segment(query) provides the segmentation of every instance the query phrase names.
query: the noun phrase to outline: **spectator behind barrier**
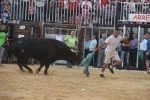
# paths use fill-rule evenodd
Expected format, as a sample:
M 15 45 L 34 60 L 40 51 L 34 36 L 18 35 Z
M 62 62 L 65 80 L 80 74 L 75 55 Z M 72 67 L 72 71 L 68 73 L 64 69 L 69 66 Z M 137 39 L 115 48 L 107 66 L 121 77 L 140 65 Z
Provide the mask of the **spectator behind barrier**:
M 11 17 L 10 12 L 10 10 L 8 6 L 4 6 L 4 9 L 1 15 L 1 22 L 2 20 L 4 24 L 5 23 L 9 21 Z

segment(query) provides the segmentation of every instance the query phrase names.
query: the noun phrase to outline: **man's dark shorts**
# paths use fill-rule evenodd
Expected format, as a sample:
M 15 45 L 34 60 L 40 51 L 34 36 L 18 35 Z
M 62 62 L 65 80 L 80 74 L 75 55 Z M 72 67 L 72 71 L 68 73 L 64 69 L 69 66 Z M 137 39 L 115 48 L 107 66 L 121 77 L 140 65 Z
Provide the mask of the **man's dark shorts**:
M 148 55 L 147 57 L 146 55 L 146 60 L 150 60 L 150 55 Z

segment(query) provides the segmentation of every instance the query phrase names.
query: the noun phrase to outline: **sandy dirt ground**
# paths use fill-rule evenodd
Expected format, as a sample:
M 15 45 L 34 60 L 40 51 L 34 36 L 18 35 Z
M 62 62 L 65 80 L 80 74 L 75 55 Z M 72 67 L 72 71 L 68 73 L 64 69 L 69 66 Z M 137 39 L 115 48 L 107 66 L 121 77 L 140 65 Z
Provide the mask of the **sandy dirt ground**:
M 48 75 L 43 75 L 44 67 L 39 74 L 37 74 L 35 72 L 39 65 L 28 65 L 33 69 L 34 73 L 30 73 L 26 70 L 25 72 L 21 72 L 16 64 L 4 64 L 4 67 L 0 67 L 0 100 L 150 100 L 150 75 L 144 74 L 144 72 L 138 71 L 116 70 L 115 69 L 115 74 L 111 74 L 107 68 L 104 73 L 105 77 L 104 79 L 103 79 L 99 77 L 99 75 L 100 69 L 94 68 L 90 68 L 90 75 L 89 77 L 85 77 L 83 73 L 83 68 L 79 68 L 75 67 L 70 69 L 71 68 L 67 68 L 64 66 L 51 66 L 48 71 Z

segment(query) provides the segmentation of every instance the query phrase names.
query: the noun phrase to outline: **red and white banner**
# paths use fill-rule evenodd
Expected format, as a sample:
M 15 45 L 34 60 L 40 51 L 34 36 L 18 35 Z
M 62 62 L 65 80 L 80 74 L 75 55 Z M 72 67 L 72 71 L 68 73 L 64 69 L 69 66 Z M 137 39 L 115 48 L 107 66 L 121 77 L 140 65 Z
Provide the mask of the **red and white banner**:
M 129 14 L 129 18 L 128 21 L 132 21 L 141 22 L 150 22 L 150 14 Z

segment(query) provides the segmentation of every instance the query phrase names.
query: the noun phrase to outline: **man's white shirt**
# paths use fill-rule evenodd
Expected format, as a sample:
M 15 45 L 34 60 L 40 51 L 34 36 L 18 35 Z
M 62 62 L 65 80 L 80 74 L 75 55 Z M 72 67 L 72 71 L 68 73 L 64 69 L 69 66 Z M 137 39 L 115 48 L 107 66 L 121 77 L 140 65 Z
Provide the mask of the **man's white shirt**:
M 142 40 L 141 44 L 140 42 L 139 50 L 141 50 L 146 51 L 147 47 L 147 43 L 146 45 L 147 41 L 145 38 L 144 40 Z
M 108 37 L 105 41 L 107 44 L 107 48 L 106 46 L 105 52 L 110 53 L 110 54 L 116 52 L 116 48 L 120 41 L 124 40 L 123 39 L 119 34 L 117 38 L 116 38 L 112 35 Z

